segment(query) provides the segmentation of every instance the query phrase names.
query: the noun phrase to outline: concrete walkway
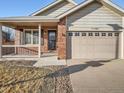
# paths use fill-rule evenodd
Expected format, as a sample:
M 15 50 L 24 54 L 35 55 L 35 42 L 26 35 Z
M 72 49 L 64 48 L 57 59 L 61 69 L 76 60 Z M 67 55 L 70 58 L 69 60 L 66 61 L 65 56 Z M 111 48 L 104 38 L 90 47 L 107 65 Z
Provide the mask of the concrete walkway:
M 124 60 L 105 60 L 97 61 L 99 60 L 94 61 L 84 60 L 79 59 L 77 60 L 68 60 L 67 62 L 69 70 L 71 80 L 74 93 L 124 93 Z
M 53 66 L 56 65 L 54 66 L 63 65 L 67 65 L 66 62 L 66 60 L 59 60 L 58 61 L 57 56 L 50 56 L 52 57 L 47 57 L 41 58 L 36 62 L 37 63 L 33 65 L 36 67 L 40 67 L 47 66 Z

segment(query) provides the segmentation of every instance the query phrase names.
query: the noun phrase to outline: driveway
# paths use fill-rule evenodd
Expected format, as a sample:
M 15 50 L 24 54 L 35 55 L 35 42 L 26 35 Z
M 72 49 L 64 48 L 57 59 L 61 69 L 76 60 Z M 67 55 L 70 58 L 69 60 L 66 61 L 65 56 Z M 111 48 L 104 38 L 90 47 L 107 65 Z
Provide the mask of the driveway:
M 124 93 L 124 60 L 99 60 L 93 61 L 77 59 L 78 60 L 74 59 L 76 60 L 68 60 L 67 63 L 69 70 L 71 80 L 74 93 Z

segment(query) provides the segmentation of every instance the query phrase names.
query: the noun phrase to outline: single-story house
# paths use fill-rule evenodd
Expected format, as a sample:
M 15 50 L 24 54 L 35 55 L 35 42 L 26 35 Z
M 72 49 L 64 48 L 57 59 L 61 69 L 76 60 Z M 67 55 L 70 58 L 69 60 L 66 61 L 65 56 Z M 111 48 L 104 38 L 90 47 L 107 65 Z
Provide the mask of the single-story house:
M 38 57 L 41 57 L 43 53 L 48 53 L 52 51 L 54 51 L 57 55 L 58 59 L 76 59 L 80 58 L 85 59 L 105 59 L 103 58 L 112 59 L 123 59 L 124 57 L 124 10 L 109 0 L 85 0 L 83 3 L 79 4 L 76 3 L 72 0 L 56 0 L 56 1 L 45 7 L 35 12 L 28 16 L 12 17 L 10 17 L 0 18 L 0 36 L 2 30 L 2 26 L 6 26 L 14 28 L 16 30 L 15 41 L 15 45 L 2 45 L 2 37 L 1 35 L 0 38 L 0 51 L 5 47 L 16 47 L 15 52 L 19 55 L 38 55 Z M 0 52 L 0 57 L 2 57 L 2 52 Z

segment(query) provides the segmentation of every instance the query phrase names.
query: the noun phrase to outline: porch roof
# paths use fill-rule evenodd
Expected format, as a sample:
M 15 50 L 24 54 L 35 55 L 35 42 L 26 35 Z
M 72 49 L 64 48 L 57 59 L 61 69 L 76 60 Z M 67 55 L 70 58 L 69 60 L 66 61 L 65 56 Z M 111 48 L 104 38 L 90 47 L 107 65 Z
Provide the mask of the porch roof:
M 19 17 L 6 17 L 0 18 L 0 22 L 59 22 L 59 19 L 57 18 L 45 16 L 23 16 Z
M 59 19 L 58 18 L 43 16 L 22 16 L 18 17 L 6 17 L 0 18 L 0 23 L 6 26 L 10 26 L 14 27 L 19 26 L 35 26 L 39 24 L 46 24 L 44 25 L 49 24 L 53 25 L 51 24 L 55 25 L 54 24 L 59 22 Z

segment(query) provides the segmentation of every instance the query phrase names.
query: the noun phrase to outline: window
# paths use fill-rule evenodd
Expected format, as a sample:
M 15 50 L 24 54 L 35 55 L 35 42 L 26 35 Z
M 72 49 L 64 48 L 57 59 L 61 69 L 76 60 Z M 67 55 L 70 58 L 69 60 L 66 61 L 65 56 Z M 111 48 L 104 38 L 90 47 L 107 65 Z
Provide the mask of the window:
M 115 33 L 115 36 L 119 36 L 119 33 Z
M 38 44 L 39 42 L 39 37 L 38 39 L 39 35 L 39 32 L 37 31 L 33 31 L 33 44 Z
M 112 33 L 108 33 L 108 36 L 112 36 Z
M 31 31 L 25 31 L 25 44 L 31 44 Z
M 76 31 L 75 36 L 80 36 L 80 34 L 81 33 L 77 32 Z
M 99 36 L 99 33 L 95 33 L 95 36 Z
M 70 32 L 69 31 L 68 36 L 73 36 L 73 34 L 74 33 Z
M 93 36 L 93 33 L 89 33 L 88 35 L 91 36 Z
M 82 36 L 86 36 L 86 33 L 82 33 Z
M 32 30 L 25 30 L 24 33 L 24 38 L 25 44 L 38 44 L 39 42 L 39 32 L 40 31 L 36 30 L 30 29 Z M 41 43 L 43 46 L 44 42 L 43 35 L 43 30 L 41 33 Z
M 106 36 L 106 33 L 102 33 L 102 36 Z

